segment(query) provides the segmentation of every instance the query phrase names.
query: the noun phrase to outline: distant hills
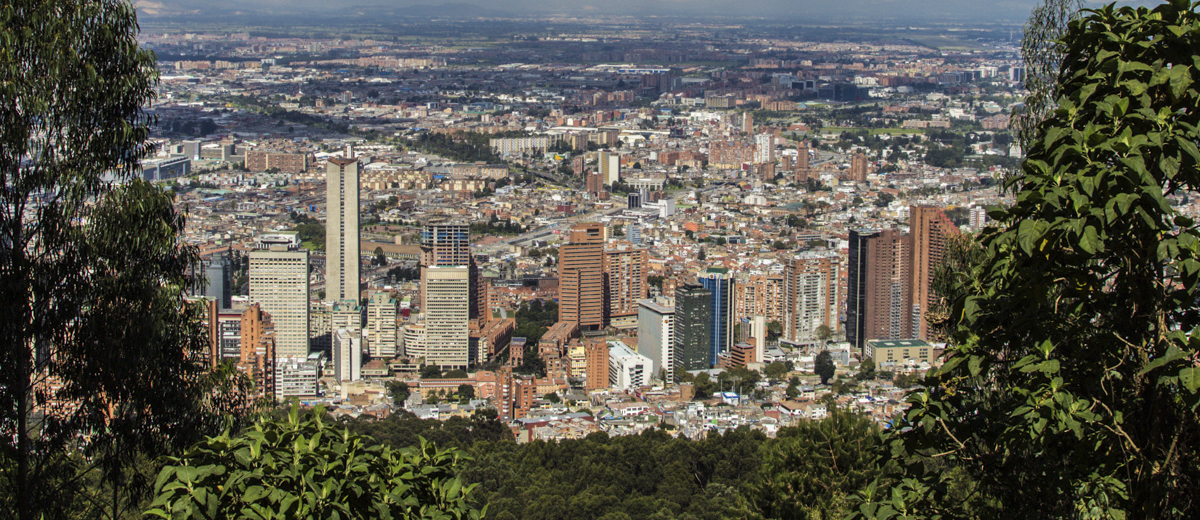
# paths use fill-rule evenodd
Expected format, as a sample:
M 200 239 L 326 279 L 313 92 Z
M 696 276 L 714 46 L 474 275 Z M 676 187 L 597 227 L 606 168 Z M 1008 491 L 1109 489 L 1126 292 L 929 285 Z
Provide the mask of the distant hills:
M 351 5 L 325 0 L 135 0 L 140 15 L 148 17 L 171 16 L 287 16 L 306 15 L 348 18 L 362 17 L 374 21 L 384 18 L 471 18 L 567 16 L 585 18 L 600 15 L 648 17 L 726 18 L 734 19 L 751 18 L 812 23 L 845 21 L 914 23 L 956 21 L 968 23 L 1019 23 L 1025 20 L 1038 0 L 997 0 L 989 2 L 963 2 L 959 0 L 844 0 L 837 2 L 822 0 L 749 0 L 733 3 L 722 0 L 491 0 L 485 7 L 469 3 L 417 3 L 412 0 L 368 0 Z

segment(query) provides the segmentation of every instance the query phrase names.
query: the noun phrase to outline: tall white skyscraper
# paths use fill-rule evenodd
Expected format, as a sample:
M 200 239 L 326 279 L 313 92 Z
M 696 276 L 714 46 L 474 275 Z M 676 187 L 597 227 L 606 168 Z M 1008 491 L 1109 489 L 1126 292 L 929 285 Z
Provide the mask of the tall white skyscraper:
M 665 373 L 667 383 L 674 383 L 673 368 L 675 363 L 674 342 L 674 328 L 675 308 L 671 299 L 663 297 L 638 300 L 638 352 L 651 360 L 650 378 L 658 378 L 661 373 Z
M 425 362 L 444 368 L 467 368 L 469 363 L 469 338 L 468 325 L 470 309 L 470 266 L 429 266 L 425 268 L 423 294 L 422 311 L 426 329 L 425 352 Z
M 774 150 L 775 146 L 773 134 L 763 133 L 755 136 L 754 163 L 770 163 L 774 162 Z
M 276 359 L 292 357 L 303 358 L 309 354 L 308 250 L 290 250 L 285 246 L 273 246 L 268 250 L 251 251 L 249 255 L 249 301 L 259 303 L 264 311 L 271 314 L 275 329 Z
M 359 210 L 359 172 L 362 166 L 356 158 L 334 158 L 329 159 L 327 168 L 326 275 L 326 300 L 336 302 L 343 300 L 359 301 L 360 262 Z

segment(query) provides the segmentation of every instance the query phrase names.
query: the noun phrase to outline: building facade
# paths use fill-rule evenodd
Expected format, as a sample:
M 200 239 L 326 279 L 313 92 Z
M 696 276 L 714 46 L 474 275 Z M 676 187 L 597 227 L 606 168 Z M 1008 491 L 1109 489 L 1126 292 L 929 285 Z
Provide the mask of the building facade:
M 359 195 L 359 173 L 362 165 L 356 158 L 329 158 L 327 166 L 326 237 L 326 301 L 359 300 L 360 272 Z
M 308 284 L 309 254 L 304 250 L 289 250 L 281 245 L 268 249 L 249 252 L 249 300 L 261 304 L 263 309 L 273 317 L 277 357 L 305 357 L 309 354 L 308 299 Z

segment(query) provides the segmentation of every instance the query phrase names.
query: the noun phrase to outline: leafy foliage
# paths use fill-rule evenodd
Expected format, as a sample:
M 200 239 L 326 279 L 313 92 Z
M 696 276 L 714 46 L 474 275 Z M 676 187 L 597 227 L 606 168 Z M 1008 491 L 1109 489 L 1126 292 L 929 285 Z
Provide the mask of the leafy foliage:
M 879 440 L 879 428 L 871 420 L 846 411 L 834 409 L 828 418 L 820 421 L 804 421 L 798 427 L 781 429 L 775 441 L 766 443 L 762 447 L 762 463 L 757 476 L 749 485 L 748 495 L 752 503 L 768 518 L 806 519 L 841 518 L 849 513 L 849 497 L 881 474 L 874 454 Z
M 418 446 L 396 450 L 386 446 L 371 445 L 370 439 L 337 428 L 321 409 L 303 419 L 294 406 L 286 420 L 263 419 L 237 437 L 228 431 L 198 444 L 179 457 L 168 458 L 156 485 L 158 495 L 146 516 L 168 519 L 181 518 L 329 518 L 478 519 L 484 515 L 467 500 L 475 485 L 464 485 L 454 473 L 467 457 L 458 449 L 440 450 L 422 438 Z
M 1165 196 L 1200 188 L 1200 111 L 1200 61 L 1194 53 L 1200 45 L 1200 5 L 1176 0 L 1151 9 L 1106 6 L 1071 23 L 1061 43 L 1065 51 L 1057 84 L 1057 106 L 1038 127 L 1020 176 L 1008 182 L 1017 189 L 1017 204 L 992 214 L 999 225 L 981 233 L 982 260 L 957 281 L 947 316 L 960 317 L 950 335 L 949 359 L 909 399 L 909 408 L 886 441 L 900 467 L 893 479 L 865 491 L 859 515 L 877 518 L 968 517 L 960 502 L 949 498 L 952 481 L 946 467 L 961 468 L 989 500 L 972 515 L 1015 517 L 1193 518 L 1200 509 L 1193 492 L 1200 484 L 1200 422 L 1195 411 L 1200 402 L 1200 316 L 1195 307 L 1200 279 L 1200 235 L 1193 221 L 1175 211 Z
M 828 384 L 828 381 L 836 374 L 836 367 L 829 351 L 824 350 L 818 354 L 814 360 L 814 371 L 821 379 L 821 384 Z

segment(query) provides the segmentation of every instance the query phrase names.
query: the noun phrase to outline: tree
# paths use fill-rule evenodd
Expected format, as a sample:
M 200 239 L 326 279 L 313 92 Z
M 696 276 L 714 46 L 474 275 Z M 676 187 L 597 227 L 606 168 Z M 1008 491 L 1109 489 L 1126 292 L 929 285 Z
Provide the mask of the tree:
M 460 384 L 457 388 L 457 394 L 460 400 L 470 400 L 475 398 L 475 387 L 469 384 Z
M 285 420 L 262 419 L 246 432 L 235 436 L 229 431 L 199 443 L 179 457 L 169 457 L 156 486 L 157 497 L 145 515 L 164 519 L 187 518 L 432 518 L 479 519 L 485 514 L 469 501 L 474 485 L 465 485 L 454 473 L 467 459 L 465 452 L 455 449 L 441 450 L 422 439 L 419 446 L 396 450 L 385 446 L 372 445 L 372 440 L 337 427 L 321 408 L 302 420 L 295 405 Z
M 408 398 L 411 394 L 410 388 L 407 382 L 401 381 L 388 381 L 385 385 L 389 394 L 393 398 L 393 403 L 398 409 L 403 407 Z
M 1168 204 L 1167 195 L 1200 189 L 1199 112 L 1200 73 L 1194 64 L 1194 50 L 1200 43 L 1200 14 L 1186 1 L 1171 1 L 1151 9 L 1105 6 L 1071 23 L 1061 42 L 1065 51 L 1057 78 L 1057 106 L 1038 127 L 1019 176 L 1006 183 L 1016 191 L 1016 204 L 998 213 L 997 227 L 979 237 L 983 260 L 954 285 L 960 293 L 950 302 L 948 315 L 958 317 L 948 338 L 947 361 L 908 398 L 908 409 L 885 439 L 898 464 L 884 485 L 865 489 L 860 514 L 884 519 L 898 512 L 916 518 L 966 514 L 946 494 L 945 466 L 960 467 L 995 504 L 981 516 L 1038 517 L 1191 518 L 1200 513 L 1193 491 L 1200 480 L 1200 416 L 1200 371 L 1193 360 L 1200 356 L 1199 316 L 1194 307 L 1200 287 L 1200 235 L 1193 221 Z
M 557 404 L 561 402 L 561 398 L 557 394 L 556 392 L 550 392 L 543 397 L 549 402 Z
M 871 357 L 866 357 L 861 362 L 855 378 L 861 381 L 871 380 L 875 380 L 876 376 L 876 367 L 875 363 Z
M 775 361 L 768 364 L 764 369 L 764 375 L 773 380 L 779 380 L 786 376 L 789 371 L 787 365 L 780 361 Z
M 377 246 L 374 252 L 375 256 L 372 262 L 373 265 L 382 266 L 387 265 L 387 259 L 381 246 Z
M 747 497 L 766 518 L 844 518 L 849 512 L 849 497 L 881 473 L 874 453 L 879 441 L 879 429 L 875 422 L 865 417 L 834 407 L 828 418 L 817 421 L 800 421 L 797 426 L 785 428 L 778 432 L 776 441 L 763 444 L 760 450 L 762 463 L 757 476 L 748 486 Z
M 831 328 L 824 324 L 817 326 L 813 333 L 822 341 L 828 341 L 832 336 L 833 332 Z
M 825 385 L 836 374 L 836 367 L 831 355 L 828 350 L 824 350 L 818 354 L 814 361 L 814 372 L 821 378 L 821 384 Z
M 247 406 L 233 370 L 211 371 L 200 309 L 182 300 L 198 253 L 178 239 L 185 223 L 168 196 L 147 183 L 135 181 L 141 160 L 153 151 L 147 142 L 154 119 L 141 108 L 155 98 L 156 64 L 153 55 L 137 46 L 135 8 L 119 0 L 68 2 L 17 0 L 0 9 L 0 187 L 0 303 L 0 367 L 0 487 L 0 516 L 27 519 L 73 515 L 124 516 L 148 487 L 149 458 L 179 449 L 221 428 L 220 414 Z M 86 511 L 66 511 L 74 504 L 84 504 Z
M 889 206 L 895 199 L 895 196 L 889 193 L 882 193 L 875 199 L 874 205 L 881 208 Z
M 1014 111 L 1010 124 L 1022 149 L 1026 150 L 1036 137 L 1038 124 L 1053 112 L 1059 93 L 1058 75 L 1067 49 L 1061 39 L 1071 21 L 1078 18 L 1086 4 L 1081 0 L 1044 0 L 1040 5 L 1036 6 L 1024 28 L 1021 44 L 1021 53 L 1025 64 L 1022 84 L 1029 93 L 1026 97 L 1020 111 Z

